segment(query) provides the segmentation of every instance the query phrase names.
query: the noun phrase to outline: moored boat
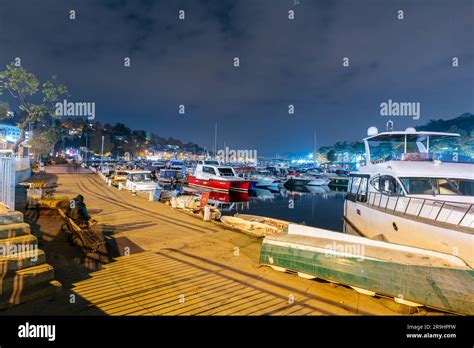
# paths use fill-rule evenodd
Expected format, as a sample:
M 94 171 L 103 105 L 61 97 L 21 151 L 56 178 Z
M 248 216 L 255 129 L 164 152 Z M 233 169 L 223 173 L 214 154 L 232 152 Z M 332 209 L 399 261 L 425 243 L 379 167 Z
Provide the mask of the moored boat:
M 442 153 L 439 149 L 450 149 L 446 144 L 455 142 L 460 134 L 433 132 L 418 132 L 412 128 L 402 131 L 392 131 L 379 133 L 375 127 L 370 127 L 368 133 L 368 137 L 364 139 L 367 164 L 349 175 L 351 179 L 344 206 L 344 215 L 347 222 L 362 236 L 381 239 L 389 242 L 427 249 L 458 256 L 474 267 L 474 164 L 457 161 L 457 154 L 453 154 L 454 161 L 440 161 Z M 385 153 L 379 150 L 381 146 L 390 149 L 389 156 L 383 157 Z
M 187 180 L 190 186 L 202 188 L 206 188 L 212 190 L 224 192 L 233 191 L 248 192 L 250 185 L 250 181 L 241 179 L 237 176 L 233 168 L 228 166 L 222 166 L 218 164 L 206 164 L 202 161 L 197 165 L 193 175 L 188 175 Z
M 125 188 L 132 191 L 155 191 L 159 186 L 157 182 L 153 181 L 151 171 L 141 170 L 134 170 L 130 171 L 127 171 L 127 179 L 125 183 Z
M 291 223 L 288 228 L 288 234 L 267 236 L 263 241 L 260 256 L 260 263 L 271 267 L 276 270 L 297 272 L 299 276 L 310 279 L 319 278 L 349 286 L 362 293 L 369 295 L 380 295 L 393 298 L 396 302 L 417 307 L 422 305 L 446 311 L 470 315 L 474 314 L 474 281 L 474 270 L 461 259 L 456 256 L 423 249 L 389 243 Z

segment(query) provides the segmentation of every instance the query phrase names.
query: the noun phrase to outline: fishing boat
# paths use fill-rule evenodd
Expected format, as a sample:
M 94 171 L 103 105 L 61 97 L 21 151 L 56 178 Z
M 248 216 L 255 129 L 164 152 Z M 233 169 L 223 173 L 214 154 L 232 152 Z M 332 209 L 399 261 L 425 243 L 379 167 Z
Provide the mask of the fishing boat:
M 176 169 L 161 169 L 159 172 L 158 180 L 161 182 L 168 182 L 177 181 L 179 177 L 180 171 Z
M 151 171 L 140 170 L 127 171 L 127 179 L 125 184 L 125 188 L 132 191 L 155 191 L 159 185 L 157 182 L 153 181 Z
M 188 175 L 187 180 L 190 186 L 194 187 L 205 188 L 216 191 L 224 192 L 233 191 L 248 192 L 250 185 L 250 181 L 239 178 L 232 167 L 220 165 L 218 161 L 199 161 L 193 175 Z M 213 164 L 206 164 L 211 163 Z
M 171 159 L 166 163 L 166 167 L 170 169 L 175 169 L 173 170 L 181 171 L 182 168 L 186 166 L 182 160 L 175 159 Z
M 398 244 L 411 246 L 458 256 L 471 266 L 474 266 L 474 164 L 448 161 L 446 156 L 438 151 L 435 145 L 455 142 L 460 134 L 435 132 L 420 132 L 411 127 L 403 131 L 391 131 L 379 133 L 375 126 L 368 129 L 368 137 L 364 139 L 366 154 L 366 164 L 350 174 L 350 182 L 344 205 L 344 215 L 346 220 L 357 233 L 368 238 L 375 238 Z M 389 155 L 384 157 L 388 151 L 379 151 L 388 148 L 392 149 Z M 451 158 L 458 159 L 455 153 Z M 448 145 L 440 145 L 447 149 Z
M 268 235 L 263 241 L 260 254 L 260 263 L 281 272 L 295 272 L 301 277 L 309 279 L 319 278 L 349 286 L 359 292 L 367 295 L 389 297 L 402 304 L 415 307 L 426 306 L 445 311 L 474 315 L 474 270 L 463 260 L 456 256 L 419 248 L 394 244 L 302 225 L 288 224 L 288 234 Z
M 112 186 L 117 187 L 121 183 L 125 183 L 127 180 L 128 171 L 123 169 L 117 169 L 110 177 Z

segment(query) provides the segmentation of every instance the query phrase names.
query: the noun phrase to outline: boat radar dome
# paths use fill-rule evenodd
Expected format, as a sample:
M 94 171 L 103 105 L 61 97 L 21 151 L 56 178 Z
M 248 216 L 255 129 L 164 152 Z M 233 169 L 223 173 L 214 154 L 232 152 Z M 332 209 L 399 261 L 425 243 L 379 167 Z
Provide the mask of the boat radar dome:
M 373 136 L 378 134 L 378 129 L 376 127 L 372 126 L 373 127 L 369 127 L 367 131 L 367 135 L 369 136 Z
M 416 129 L 413 127 L 409 127 L 407 128 L 406 128 L 405 132 L 410 133 L 416 133 Z

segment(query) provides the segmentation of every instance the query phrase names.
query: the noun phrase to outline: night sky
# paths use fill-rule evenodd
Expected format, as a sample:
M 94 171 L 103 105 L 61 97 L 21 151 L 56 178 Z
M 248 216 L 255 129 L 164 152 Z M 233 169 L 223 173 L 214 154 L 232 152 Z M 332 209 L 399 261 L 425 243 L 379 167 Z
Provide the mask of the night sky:
M 219 123 L 219 148 L 225 144 L 233 149 L 257 149 L 259 155 L 311 151 L 313 146 L 313 133 L 317 131 L 318 145 L 328 145 L 340 140 L 360 140 L 372 124 L 382 129 L 389 118 L 380 116 L 380 103 L 389 100 L 421 103 L 421 118 L 415 121 L 408 117 L 393 118 L 396 130 L 423 124 L 432 119 L 448 119 L 474 110 L 474 0 L 345 1 L 287 0 L 144 1 L 92 0 L 65 1 L 61 0 L 0 0 L 0 64 L 2 68 L 17 57 L 21 58 L 23 67 L 45 80 L 55 73 L 70 90 L 69 101 L 96 102 L 96 120 L 102 123 L 122 122 L 134 129 L 145 129 L 166 137 L 171 136 L 212 148 L 214 141 L 214 122 Z M 177 113 L 180 103 L 187 107 L 184 116 Z M 240 57 L 240 68 L 233 67 L 233 57 Z M 452 57 L 459 57 L 459 68 L 452 67 Z M 295 115 L 288 115 L 288 104 L 295 105 Z M 76 10 L 76 20 L 69 20 L 69 10 Z M 131 67 L 124 67 L 124 57 L 131 57 Z M 350 57 L 350 67 L 343 67 L 343 57 Z M 185 10 L 185 20 L 178 20 L 179 9 Z M 288 20 L 289 9 L 295 10 L 295 20 Z M 398 20 L 396 12 L 404 10 L 404 20 Z

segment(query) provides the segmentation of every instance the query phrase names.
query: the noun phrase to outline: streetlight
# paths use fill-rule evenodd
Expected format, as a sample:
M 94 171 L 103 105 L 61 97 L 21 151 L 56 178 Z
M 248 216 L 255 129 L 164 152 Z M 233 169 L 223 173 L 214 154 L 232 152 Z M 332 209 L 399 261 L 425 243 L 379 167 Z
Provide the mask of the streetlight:
M 101 152 L 101 160 L 100 162 L 102 168 L 103 157 L 104 153 L 104 135 L 102 135 L 102 139 Z

